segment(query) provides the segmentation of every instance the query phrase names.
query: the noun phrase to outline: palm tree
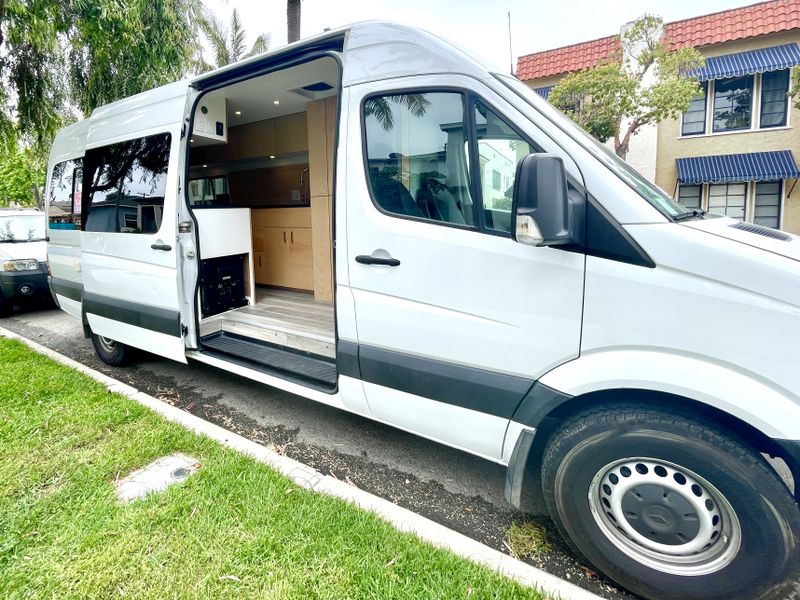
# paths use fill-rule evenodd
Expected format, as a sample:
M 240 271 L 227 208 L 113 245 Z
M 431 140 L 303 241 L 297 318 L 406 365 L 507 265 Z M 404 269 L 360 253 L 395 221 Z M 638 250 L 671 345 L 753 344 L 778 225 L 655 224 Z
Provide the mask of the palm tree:
M 287 20 L 288 42 L 291 43 L 300 39 L 301 9 L 301 0 L 287 0 Z
M 214 54 L 214 65 L 208 64 L 202 56 L 202 45 L 198 44 L 195 53 L 195 70 L 200 73 L 266 52 L 269 48 L 272 36 L 268 33 L 262 33 L 257 37 L 249 51 L 245 52 L 245 32 L 236 9 L 234 7 L 229 28 L 209 11 L 205 11 L 200 21 L 200 29 L 209 43 Z

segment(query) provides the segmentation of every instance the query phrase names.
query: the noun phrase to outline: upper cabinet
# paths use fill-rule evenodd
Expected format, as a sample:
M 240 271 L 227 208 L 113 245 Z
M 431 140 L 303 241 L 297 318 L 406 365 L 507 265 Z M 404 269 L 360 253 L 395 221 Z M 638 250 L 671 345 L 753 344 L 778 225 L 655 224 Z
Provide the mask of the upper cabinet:
M 275 155 L 280 156 L 287 154 L 302 152 L 307 152 L 308 148 L 307 125 L 307 117 L 305 112 L 274 119 L 276 148 Z
M 202 149 L 203 161 L 209 163 L 216 163 L 261 158 L 280 158 L 286 155 L 308 152 L 306 112 L 302 112 L 272 119 L 268 119 L 233 127 L 228 132 L 228 143 L 207 146 Z

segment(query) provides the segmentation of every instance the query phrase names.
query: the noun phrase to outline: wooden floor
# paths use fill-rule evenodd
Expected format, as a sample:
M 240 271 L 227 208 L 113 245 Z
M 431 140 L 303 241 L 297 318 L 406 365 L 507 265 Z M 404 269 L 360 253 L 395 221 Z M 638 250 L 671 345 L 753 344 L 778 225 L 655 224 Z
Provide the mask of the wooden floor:
M 335 357 L 335 341 L 334 304 L 314 300 L 313 295 L 309 293 L 258 286 L 256 290 L 256 304 L 229 311 L 206 319 L 201 324 L 201 337 L 219 331 L 233 333 L 328 357 Z

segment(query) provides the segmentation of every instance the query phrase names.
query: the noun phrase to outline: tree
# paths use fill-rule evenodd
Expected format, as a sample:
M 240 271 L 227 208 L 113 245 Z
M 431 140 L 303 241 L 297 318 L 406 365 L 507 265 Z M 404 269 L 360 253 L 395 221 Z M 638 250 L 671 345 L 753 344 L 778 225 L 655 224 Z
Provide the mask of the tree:
M 258 35 L 249 51 L 245 52 L 245 32 L 236 9 L 233 9 L 230 26 L 226 26 L 222 22 L 207 11 L 204 11 L 203 17 L 199 23 L 202 31 L 209 43 L 214 54 L 215 65 L 210 65 L 199 55 L 195 64 L 195 71 L 204 72 L 217 67 L 221 67 L 241 59 L 249 57 L 266 52 L 269 48 L 271 41 L 271 35 L 266 33 Z
M 200 0 L 0 0 L 0 135 L 7 136 L 15 128 L 24 139 L 39 147 L 48 145 L 56 129 L 78 111 L 85 115 L 98 106 L 180 78 L 190 66 L 202 6 Z
M 607 60 L 592 68 L 566 75 L 550 93 L 549 100 L 603 143 L 613 137 L 615 153 L 624 159 L 629 149 L 631 139 L 643 126 L 678 117 L 687 110 L 692 99 L 702 93 L 699 83 L 690 74 L 703 66 L 703 58 L 693 47 L 670 51 L 662 37 L 663 21 L 658 17 L 646 15 L 637 20 L 621 36 L 621 54 L 609 56 Z
M 291 43 L 300 39 L 301 11 L 301 0 L 287 0 L 287 20 L 288 42 Z
M 31 148 L 22 148 L 16 137 L 12 132 L 12 138 L 3 138 L 3 143 L 0 143 L 0 206 L 7 206 L 14 202 L 24 205 L 35 205 L 40 191 L 44 185 L 44 161 L 40 160 Z

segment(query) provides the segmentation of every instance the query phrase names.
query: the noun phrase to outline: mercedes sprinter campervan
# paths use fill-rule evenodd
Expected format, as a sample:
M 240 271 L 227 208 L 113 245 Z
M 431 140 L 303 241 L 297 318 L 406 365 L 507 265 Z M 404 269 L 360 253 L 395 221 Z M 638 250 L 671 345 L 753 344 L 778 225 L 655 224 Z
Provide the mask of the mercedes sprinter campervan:
M 362 23 L 313 37 L 195 78 L 161 87 L 96 109 L 89 118 L 61 130 L 53 145 L 47 185 L 50 204 L 49 254 L 52 288 L 61 308 L 80 320 L 104 362 L 119 365 L 134 347 L 179 361 L 206 363 L 280 389 L 381 421 L 507 466 L 506 498 L 517 508 L 549 514 L 580 556 L 611 579 L 642 596 L 661 599 L 786 597 L 796 587 L 800 562 L 800 493 L 790 477 L 782 477 L 766 456 L 800 476 L 800 238 L 769 229 L 683 208 L 600 146 L 518 80 L 489 70 L 452 45 L 424 32 L 387 23 Z

